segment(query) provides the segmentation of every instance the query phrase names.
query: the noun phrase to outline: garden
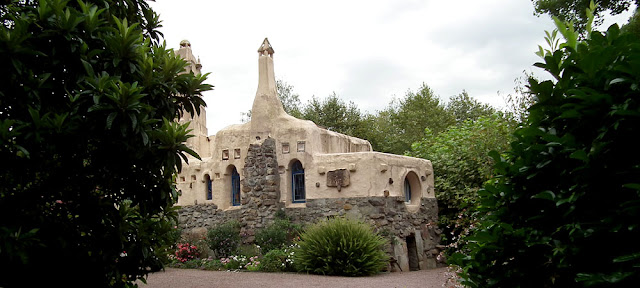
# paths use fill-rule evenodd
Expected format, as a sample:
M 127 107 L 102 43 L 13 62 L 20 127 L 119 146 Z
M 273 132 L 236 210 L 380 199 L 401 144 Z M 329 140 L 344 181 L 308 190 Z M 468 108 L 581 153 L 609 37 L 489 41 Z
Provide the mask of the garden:
M 374 231 L 370 225 L 356 219 L 342 218 L 334 218 L 303 226 L 292 222 L 284 217 L 278 217 L 269 225 L 255 232 L 255 241 L 251 244 L 243 243 L 247 235 L 241 235 L 241 225 L 237 220 L 221 223 L 209 229 L 206 234 L 189 232 L 184 233 L 176 226 L 172 233 L 175 244 L 167 250 L 166 267 L 190 269 L 244 271 L 281 272 L 301 272 L 325 275 L 364 276 L 377 274 L 387 267 L 388 259 L 385 249 L 389 242 Z

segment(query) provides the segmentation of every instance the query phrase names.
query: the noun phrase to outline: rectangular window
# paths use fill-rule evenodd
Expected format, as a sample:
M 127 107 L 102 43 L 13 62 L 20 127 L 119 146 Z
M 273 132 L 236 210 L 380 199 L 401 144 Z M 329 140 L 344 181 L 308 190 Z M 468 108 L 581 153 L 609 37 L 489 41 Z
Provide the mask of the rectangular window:
M 304 152 L 305 150 L 305 142 L 303 141 L 298 141 L 297 144 L 297 152 Z
M 213 182 L 208 175 L 205 176 L 205 180 L 207 183 L 207 200 L 212 200 L 212 182 Z
M 224 149 L 223 151 L 222 149 L 222 160 L 228 160 L 229 158 L 229 151 L 228 149 Z
M 287 154 L 290 153 L 290 148 L 289 143 L 282 143 L 282 152 L 283 154 Z
M 241 153 L 240 149 L 234 149 L 234 159 L 240 159 L 241 157 Z

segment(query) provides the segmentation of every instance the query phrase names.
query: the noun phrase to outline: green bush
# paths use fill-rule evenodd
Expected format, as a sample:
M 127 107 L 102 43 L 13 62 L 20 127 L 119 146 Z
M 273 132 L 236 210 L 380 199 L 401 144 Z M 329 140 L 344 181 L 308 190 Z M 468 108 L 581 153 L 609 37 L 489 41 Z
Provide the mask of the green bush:
M 552 51 L 540 51 L 539 55 L 544 57 L 544 62 L 535 65 L 548 71 L 554 79 L 540 82 L 534 79 L 529 80 L 529 90 L 536 97 L 537 103 L 530 108 L 529 118 L 525 126 L 517 130 L 507 160 L 494 152 L 497 179 L 480 192 L 480 213 L 485 215 L 460 252 L 449 259 L 462 268 L 461 283 L 473 287 L 637 287 L 640 280 L 640 255 L 637 244 L 640 237 L 640 155 L 636 138 L 640 131 L 640 42 L 636 36 L 620 34 L 617 25 L 610 26 L 606 33 L 592 32 L 587 40 L 577 42 L 578 36 L 562 23 L 558 23 L 558 28 L 567 41 Z M 546 38 L 554 38 L 555 32 Z
M 235 221 L 220 224 L 208 230 L 207 239 L 210 249 L 216 253 L 216 257 L 227 257 L 231 255 L 236 252 L 239 246 L 241 241 L 240 236 L 240 226 L 239 222 Z
M 291 243 L 293 238 L 298 236 L 298 231 L 300 228 L 296 225 L 291 223 L 287 220 L 281 219 L 276 219 L 272 224 L 263 229 L 259 230 L 256 234 L 255 242 L 260 248 L 263 254 L 265 254 L 274 249 L 280 249 Z
M 273 249 L 265 254 L 260 262 L 259 269 L 260 271 L 269 272 L 277 272 L 286 271 L 287 266 L 286 258 L 287 260 L 287 255 L 285 251 L 280 249 Z
M 304 272 L 327 275 L 364 276 L 378 273 L 387 265 L 388 257 L 383 249 L 387 243 L 385 239 L 375 233 L 371 226 L 356 220 L 344 218 L 335 218 L 320 222 L 309 227 L 302 233 L 298 248 L 294 250 L 293 260 L 297 269 Z
M 220 270 L 223 268 L 224 268 L 224 264 L 222 264 L 221 260 L 217 259 L 211 259 L 213 260 L 209 260 L 205 261 L 203 265 L 202 264 L 202 269 L 207 270 L 211 270 L 215 271 Z

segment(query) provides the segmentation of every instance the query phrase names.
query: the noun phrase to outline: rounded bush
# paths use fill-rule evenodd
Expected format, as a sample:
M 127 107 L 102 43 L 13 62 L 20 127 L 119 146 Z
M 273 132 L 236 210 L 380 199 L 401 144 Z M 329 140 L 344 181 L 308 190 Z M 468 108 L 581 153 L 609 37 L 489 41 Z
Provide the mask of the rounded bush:
M 280 249 L 273 249 L 266 253 L 263 257 L 260 263 L 259 267 L 260 271 L 269 272 L 275 272 L 286 271 L 286 262 L 287 256 L 286 252 Z
M 298 235 L 299 225 L 292 224 L 288 220 L 276 219 L 272 224 L 263 229 L 257 231 L 255 238 L 255 242 L 265 254 L 274 249 L 281 249 L 292 242 L 292 238 Z
M 375 274 L 381 271 L 387 265 L 388 257 L 384 251 L 384 246 L 388 244 L 385 239 L 375 233 L 371 226 L 357 220 L 342 218 L 334 218 L 312 225 L 301 234 L 301 241 L 298 242 L 299 248 L 295 249 L 293 259 L 297 269 L 304 272 L 327 275 L 362 276 Z
M 207 236 L 207 241 L 210 248 L 212 250 L 215 252 L 217 257 L 226 257 L 230 256 L 237 251 L 241 241 L 240 236 L 240 224 L 236 221 L 232 221 L 216 226 L 208 231 Z

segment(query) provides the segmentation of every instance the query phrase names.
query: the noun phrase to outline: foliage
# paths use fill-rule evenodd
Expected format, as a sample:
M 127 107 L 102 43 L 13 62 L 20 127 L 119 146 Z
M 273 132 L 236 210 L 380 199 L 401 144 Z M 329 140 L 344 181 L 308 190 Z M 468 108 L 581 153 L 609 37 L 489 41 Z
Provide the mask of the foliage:
M 636 10 L 629 19 L 627 23 L 621 27 L 621 32 L 624 33 L 629 33 L 635 35 L 636 37 L 640 37 L 640 14 L 638 8 L 636 8 Z
M 175 253 L 176 257 L 177 260 L 184 263 L 185 262 L 189 260 L 192 260 L 196 258 L 199 258 L 200 254 L 198 251 L 198 247 L 194 245 L 192 245 L 188 243 L 181 243 L 177 244 L 177 249 Z
M 200 92 L 211 89 L 205 82 L 206 75 L 180 74 L 187 63 L 159 44 L 159 18 L 144 1 L 77 1 L 43 0 L 39 1 L 3 1 L 0 5 L 0 130 L 0 235 L 0 267 L 4 274 L 13 276 L 0 278 L 0 286 L 14 286 L 37 270 L 39 277 L 30 277 L 34 286 L 61 284 L 81 274 L 95 286 L 126 286 L 162 265 L 156 253 L 163 252 L 175 213 L 171 207 L 177 195 L 173 178 L 187 154 L 198 156 L 183 143 L 189 138 L 187 126 L 170 122 L 185 111 L 194 114 L 203 103 Z
M 332 131 L 348 135 L 357 135 L 362 127 L 361 124 L 361 113 L 354 102 L 350 102 L 347 104 L 334 93 L 333 94 L 321 100 L 315 97 L 314 97 L 304 106 L 302 116 L 303 119 L 310 120 L 320 126 Z
M 555 80 L 540 82 L 534 79 L 529 80 L 529 88 L 538 100 L 531 108 L 526 126 L 517 130 L 507 158 L 493 153 L 497 175 L 496 180 L 480 192 L 480 211 L 486 214 L 460 253 L 452 261 L 464 269 L 461 275 L 464 284 L 475 287 L 631 287 L 640 282 L 640 256 L 636 243 L 640 237 L 640 228 L 637 220 L 640 213 L 640 158 L 635 140 L 640 124 L 639 86 L 640 82 L 640 42 L 636 36 L 620 33 L 617 25 L 613 25 L 604 33 L 592 32 L 587 40 L 577 42 L 575 47 L 566 45 L 544 57 L 544 62 L 535 64 L 551 74 Z
M 279 97 L 283 105 L 283 107 L 286 113 L 294 117 L 302 119 L 303 118 L 302 109 L 302 105 L 299 98 L 299 95 L 294 93 L 293 90 L 294 87 L 280 79 L 276 81 L 276 89 Z
M 295 255 L 294 248 L 299 246 L 294 244 L 287 248 L 281 249 L 274 249 L 265 254 L 260 263 L 260 271 L 269 272 L 277 272 L 294 271 L 294 264 L 293 255 Z
M 291 223 L 287 220 L 276 219 L 273 223 L 265 228 L 258 231 L 255 236 L 255 243 L 259 246 L 263 253 L 266 253 L 274 249 L 280 249 L 292 243 L 292 241 L 299 233 L 300 227 Z
M 380 112 L 379 115 L 386 123 L 378 127 L 368 127 L 373 131 L 379 135 L 382 141 L 375 146 L 379 146 L 380 151 L 398 154 L 403 154 L 411 149 L 411 144 L 423 138 L 425 128 L 429 128 L 435 134 L 445 131 L 449 126 L 454 124 L 455 120 L 452 114 L 447 112 L 446 107 L 435 94 L 432 89 L 423 83 L 421 87 L 416 92 L 408 91 L 403 99 L 393 101 L 388 108 Z
M 417 157 L 431 160 L 434 168 L 436 197 L 438 201 L 440 227 L 443 231 L 443 240 L 446 245 L 455 245 L 461 234 L 464 235 L 475 221 L 474 213 L 478 197 L 477 192 L 492 175 L 493 160 L 488 154 L 493 150 L 504 152 L 508 149 L 513 129 L 513 122 L 499 114 L 495 114 L 488 117 L 481 117 L 476 120 L 467 120 L 437 135 L 427 129 L 425 137 L 420 141 L 413 143 L 411 155 Z
M 201 268 L 205 270 L 209 270 L 216 271 L 220 270 L 224 268 L 224 264 L 222 264 L 221 260 L 217 259 L 208 259 L 205 261 L 203 261 Z
M 254 257 L 250 257 L 248 262 L 245 266 L 245 268 L 249 271 L 258 271 L 261 263 L 258 256 L 252 256 Z
M 232 255 L 227 258 L 221 258 L 220 260 L 226 269 L 231 270 L 244 269 L 247 263 L 248 263 L 247 258 L 246 256 L 242 255 Z
M 562 21 L 568 22 L 573 21 L 576 25 L 579 32 L 587 31 L 587 23 L 589 19 L 587 12 L 588 9 L 592 0 L 533 0 L 536 15 L 547 14 L 552 17 L 557 17 Z M 596 25 L 601 24 L 604 12 L 609 11 L 612 15 L 616 15 L 628 10 L 631 4 L 639 5 L 640 1 L 636 0 L 597 0 L 597 7 L 593 10 Z
M 240 233 L 240 223 L 236 221 L 231 221 L 221 224 L 217 225 L 212 228 L 208 230 L 207 238 L 208 244 L 210 249 L 213 250 L 217 257 L 226 257 L 236 252 L 241 242 Z
M 531 93 L 526 89 L 525 84 L 530 78 L 534 78 L 534 74 L 523 70 L 523 76 L 517 77 L 514 81 L 515 86 L 513 94 L 507 94 L 504 99 L 505 100 L 506 108 L 505 114 L 510 118 L 519 123 L 525 122 L 528 116 L 528 109 L 535 103 L 535 99 Z
M 467 92 L 463 91 L 462 93 L 451 97 L 446 105 L 446 109 L 448 113 L 452 114 L 457 124 L 470 120 L 475 120 L 481 117 L 487 117 L 492 115 L 497 112 L 493 107 L 488 104 L 484 104 L 473 98 L 469 96 Z
M 314 274 L 356 276 L 364 276 L 378 273 L 387 265 L 388 257 L 383 249 L 387 243 L 385 239 L 375 233 L 371 226 L 359 221 L 345 218 L 332 218 L 315 224 L 309 227 L 302 233 L 298 248 L 294 250 L 293 259 L 298 270 Z

